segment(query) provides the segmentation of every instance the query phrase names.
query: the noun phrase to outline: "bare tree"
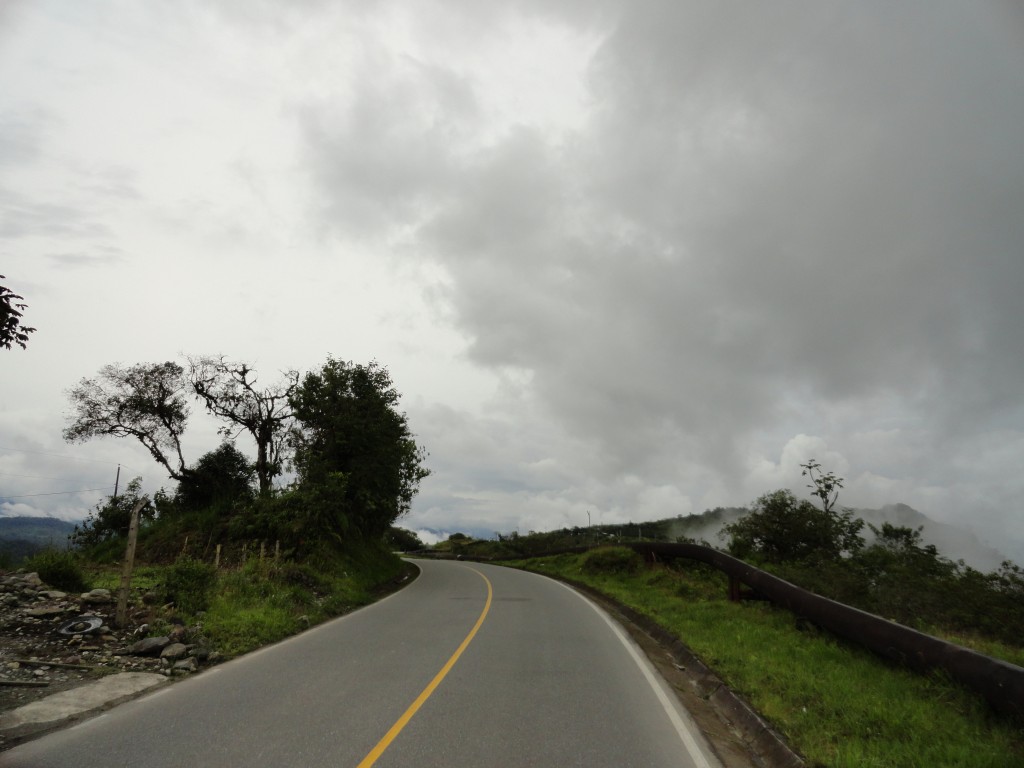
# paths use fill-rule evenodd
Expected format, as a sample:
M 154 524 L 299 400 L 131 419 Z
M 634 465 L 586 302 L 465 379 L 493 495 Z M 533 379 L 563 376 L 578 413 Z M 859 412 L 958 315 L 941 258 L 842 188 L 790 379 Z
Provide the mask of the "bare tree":
M 231 423 L 218 431 L 231 440 L 242 432 L 248 432 L 256 443 L 257 455 L 255 466 L 261 495 L 269 494 L 273 479 L 282 472 L 282 455 L 286 437 L 293 418 L 289 400 L 298 383 L 298 371 L 286 371 L 282 382 L 265 388 L 258 387 L 256 373 L 247 363 L 230 361 L 221 356 L 188 357 L 190 366 L 189 381 L 195 393 L 203 402 L 210 413 Z
M 102 367 L 97 378 L 83 378 L 78 386 L 67 392 L 74 410 L 63 433 L 65 440 L 74 443 L 105 435 L 117 437 L 134 437 L 146 447 L 157 462 L 164 466 L 171 478 L 180 481 L 186 468 L 181 449 L 181 438 L 190 412 L 186 398 L 188 384 L 181 366 L 171 361 L 162 363 L 142 364 L 126 367 L 116 363 Z

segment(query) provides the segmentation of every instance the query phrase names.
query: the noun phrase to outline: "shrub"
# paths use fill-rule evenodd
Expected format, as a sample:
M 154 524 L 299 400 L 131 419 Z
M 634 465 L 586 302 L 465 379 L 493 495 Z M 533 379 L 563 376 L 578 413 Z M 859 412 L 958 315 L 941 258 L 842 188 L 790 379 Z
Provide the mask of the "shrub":
M 864 543 L 860 533 L 864 522 L 854 518 L 849 510 L 838 512 L 831 508 L 819 509 L 806 500 L 799 500 L 788 490 L 783 489 L 763 495 L 755 501 L 750 514 L 724 527 L 723 533 L 731 538 L 728 547 L 730 554 L 742 559 L 759 558 L 770 563 L 801 561 L 827 561 L 855 553 L 861 549 Z
M 23 567 L 27 570 L 36 572 L 44 583 L 67 592 L 86 592 L 89 588 L 76 556 L 71 552 L 54 549 L 46 549 L 26 560 Z
M 639 570 L 642 563 L 641 557 L 631 549 L 623 547 L 604 547 L 587 552 L 582 559 L 582 569 L 589 574 L 634 573 Z
M 167 569 L 164 588 L 166 601 L 173 602 L 182 613 L 193 614 L 208 608 L 217 577 L 216 569 L 211 565 L 186 557 L 180 559 L 173 565 Z

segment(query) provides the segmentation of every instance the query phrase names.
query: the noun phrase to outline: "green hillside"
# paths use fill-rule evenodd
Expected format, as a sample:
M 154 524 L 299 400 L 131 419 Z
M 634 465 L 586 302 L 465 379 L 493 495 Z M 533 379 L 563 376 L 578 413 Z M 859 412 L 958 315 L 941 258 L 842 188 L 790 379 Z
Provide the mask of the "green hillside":
M 43 517 L 0 517 L 0 563 L 13 565 L 41 550 L 51 547 L 62 549 L 67 546 L 68 537 L 75 527 L 74 523 L 53 518 Z

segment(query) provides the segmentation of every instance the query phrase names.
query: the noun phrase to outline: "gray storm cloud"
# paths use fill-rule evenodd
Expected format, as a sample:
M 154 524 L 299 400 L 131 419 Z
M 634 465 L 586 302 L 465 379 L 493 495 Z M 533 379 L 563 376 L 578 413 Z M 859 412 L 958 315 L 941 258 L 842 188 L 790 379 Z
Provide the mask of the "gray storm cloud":
M 0 121 L 0 252 L 20 273 L 41 331 L 6 391 L 13 398 L 40 393 L 36 374 L 55 392 L 110 362 L 212 348 L 288 366 L 314 366 L 326 356 L 375 355 L 391 367 L 433 468 L 408 523 L 441 530 L 533 528 L 644 519 L 741 504 L 777 486 L 803 490 L 798 464 L 813 456 L 846 477 L 849 504 L 868 508 L 899 502 L 998 537 L 1019 531 L 1024 418 L 1020 296 L 1024 291 L 1024 150 L 1024 14 L 1011 2 L 825 3 L 557 2 L 374 4 L 189 3 L 157 10 L 96 0 L 79 10 L 58 12 L 22 2 L 0 17 L 13 108 Z M 7 421 L 7 433 L 33 437 L 62 405 L 58 395 Z M 81 316 L 118 331 L 83 346 L 71 332 Z M 147 323 L 120 325 L 129 294 Z
M 584 128 L 554 140 L 526 121 L 488 143 L 473 142 L 470 125 L 489 95 L 460 80 L 462 111 L 445 109 L 454 73 L 421 72 L 405 111 L 369 104 L 363 119 L 320 129 L 312 155 L 327 166 L 321 188 L 340 205 L 353 194 L 396 224 L 415 222 L 421 252 L 448 268 L 450 301 L 459 327 L 472 339 L 468 355 L 481 365 L 530 371 L 536 407 L 571 434 L 598 440 L 608 471 L 668 473 L 671 462 L 725 468 L 741 461 L 750 439 L 768 432 L 784 442 L 802 431 L 842 443 L 844 434 L 875 424 L 925 430 L 948 446 L 948 436 L 979 437 L 998 425 L 1021 428 L 1020 382 L 1024 357 L 1015 333 L 1024 278 L 1024 220 L 1016 212 L 1024 195 L 1024 159 L 1017 132 L 1024 119 L 1023 57 L 1018 33 L 993 5 L 986 14 L 952 4 L 825 6 L 641 3 L 615 17 L 586 70 L 589 110 Z M 938 478 L 955 458 L 934 456 L 927 471 Z M 343 158 L 354 155 L 376 166 L 351 173 Z M 371 87 L 404 95 L 408 82 L 390 91 L 386 72 Z

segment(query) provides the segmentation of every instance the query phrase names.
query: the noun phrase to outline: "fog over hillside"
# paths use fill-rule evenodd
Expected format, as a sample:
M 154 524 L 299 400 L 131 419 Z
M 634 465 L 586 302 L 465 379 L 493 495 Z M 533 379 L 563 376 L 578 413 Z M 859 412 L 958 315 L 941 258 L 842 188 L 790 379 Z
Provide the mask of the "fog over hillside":
M 1024 543 L 1009 538 L 1002 541 L 999 549 L 982 542 L 973 532 L 955 525 L 936 521 L 905 504 L 897 503 L 874 509 L 853 509 L 854 516 L 879 529 L 884 522 L 917 530 L 920 526 L 923 543 L 935 545 L 941 555 L 954 561 L 962 559 L 966 564 L 980 571 L 987 572 L 998 569 L 1001 562 L 1008 559 L 1020 564 L 1024 561 Z M 703 540 L 716 547 L 724 547 L 728 541 L 718 535 L 724 526 L 750 513 L 747 508 L 731 507 L 711 510 L 703 514 L 680 518 L 673 529 L 672 535 L 688 537 L 699 541 Z M 867 524 L 861 533 L 868 545 L 875 539 L 872 532 Z

